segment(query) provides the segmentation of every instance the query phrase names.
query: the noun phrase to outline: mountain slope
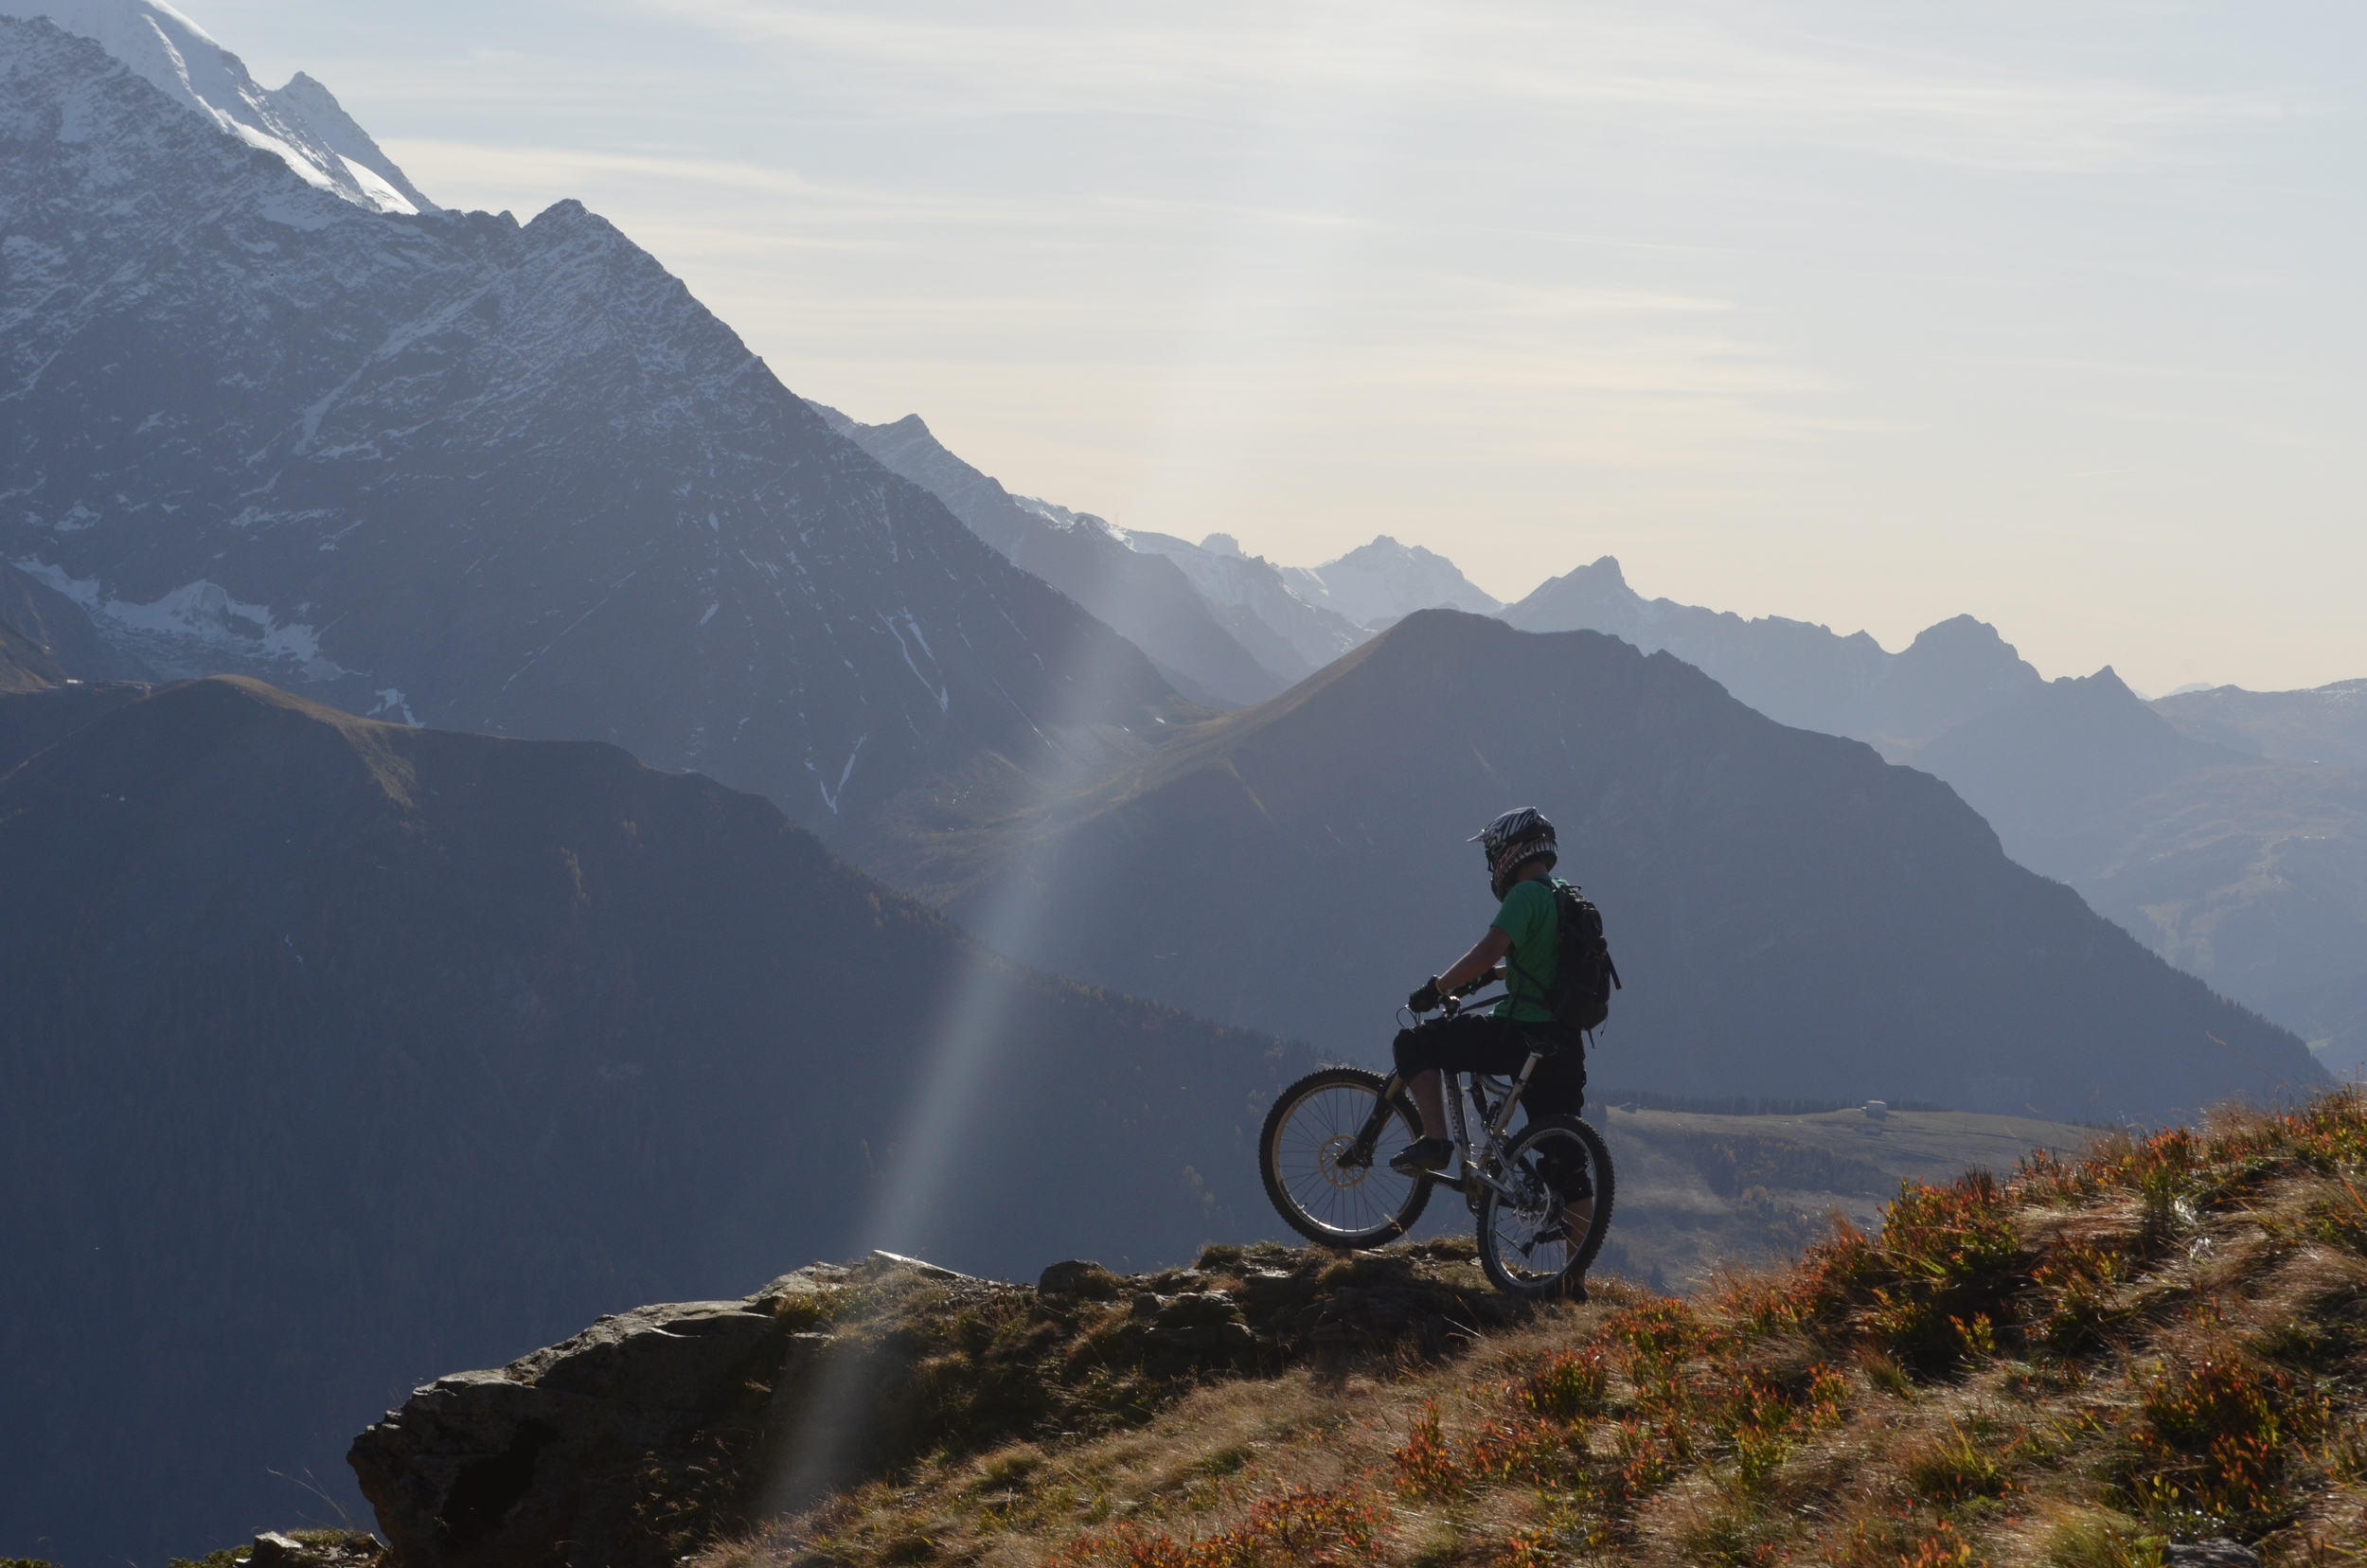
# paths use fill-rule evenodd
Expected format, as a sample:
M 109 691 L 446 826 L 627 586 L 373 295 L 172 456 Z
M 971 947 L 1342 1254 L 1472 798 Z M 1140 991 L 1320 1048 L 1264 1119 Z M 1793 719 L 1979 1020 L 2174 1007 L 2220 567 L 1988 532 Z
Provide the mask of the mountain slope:
M 2162 956 L 2317 1044 L 2329 1067 L 2345 1075 L 2367 1063 L 2367 772 L 2261 757 L 2181 734 L 2107 668 L 2092 677 L 2056 680 L 1913 751 L 1911 761 L 1950 782 L 1996 829 L 2009 855 L 2034 869 L 2064 881 Z
M 62 682 L 138 679 L 146 671 L 107 646 L 83 610 L 63 595 L 5 562 L 0 562 L 0 691 L 31 689 Z
M 756 1537 L 720 1529 L 688 1568 L 1056 1563 L 1067 1568 L 1395 1568 L 1574 1563 L 1643 1568 L 1799 1562 L 1875 1568 L 2233 1568 L 2355 1562 L 2367 1527 L 2355 1435 L 2367 1420 L 2367 1360 L 2358 1302 L 2367 1279 L 2367 1218 L 2342 1172 L 2367 1157 L 2367 1114 L 2355 1096 L 2328 1096 L 2286 1115 L 2234 1114 L 2065 1159 L 1905 1189 L 1876 1235 L 1842 1230 L 1789 1269 L 1735 1276 L 1682 1299 L 1609 1286 L 1590 1304 L 1475 1336 L 1469 1353 L 1219 1383 L 1134 1431 L 948 1452 L 890 1483 L 866 1486 Z M 1333 1275 L 1399 1296 L 1411 1257 L 1396 1252 L 1334 1266 Z M 1297 1259 L 1250 1254 L 1223 1269 L 1268 1293 Z
M 1660 599 L 1646 600 L 1628 585 L 1615 559 L 1607 557 L 1543 584 L 1502 615 L 1508 624 L 1532 633 L 1588 629 L 1617 635 L 1648 652 L 1664 650 L 1706 671 L 1742 701 L 1781 722 L 1864 739 L 1892 755 L 2038 686 L 2039 675 L 1986 624 L 1963 615 L 1926 629 L 1908 649 L 1893 655 L 1863 632 L 1842 637 L 1824 626 L 1775 617 L 1753 619 Z
M 27 690 L 0 692 L 0 776 L 5 776 L 14 767 L 113 709 L 144 699 L 151 689 L 143 684 L 72 682 Z
M 1148 725 L 1175 697 L 1136 649 L 984 544 L 936 502 L 835 435 L 651 258 L 578 204 L 562 202 L 522 228 L 506 216 L 376 214 L 304 184 L 281 163 L 207 123 L 84 40 L 0 17 L 0 222 L 10 248 L 0 323 L 0 488 L 19 497 L 0 525 L 0 555 L 83 603 L 115 642 L 169 675 L 231 669 L 279 680 L 351 710 L 519 735 L 603 739 L 771 795 L 798 820 L 821 827 L 988 746 L 1022 763 L 1056 760 L 1062 730 Z
M 1504 607 L 1468 580 L 1450 561 L 1419 545 L 1406 545 L 1384 534 L 1316 568 L 1283 568 L 1284 579 L 1304 599 L 1335 611 L 1361 626 L 1378 630 L 1418 609 L 1443 607 L 1487 615 Z
M 2367 680 L 2348 680 L 2307 690 L 2254 693 L 2233 686 L 2155 699 L 2150 705 L 2182 734 L 2252 755 L 2355 768 L 2367 768 Z
M 1981 811 L 2017 859 L 2048 875 L 2070 881 L 2098 871 L 2113 853 L 2107 837 L 2127 807 L 2187 773 L 2247 760 L 2228 748 L 2186 739 L 2152 711 L 2108 667 L 2091 677 L 2057 679 L 2007 706 L 1967 722 L 1913 753 L 1914 763 L 1948 780 Z
M 2011 864 L 1987 826 L 1946 787 L 1855 742 L 1781 726 L 1735 702 L 1698 670 L 1594 633 L 1533 634 L 1451 611 L 1421 612 L 1279 700 L 1186 728 L 1095 791 L 1030 811 L 1005 812 L 972 793 L 913 807 L 883 873 L 945 903 L 957 919 L 993 908 L 1016 955 L 1076 975 L 1310 1041 L 1326 1054 L 1382 1060 L 1399 1000 L 1474 940 L 1492 912 L 1468 833 L 1499 811 L 1534 803 L 1560 824 L 1565 873 L 1599 900 L 1626 981 L 1593 1073 L 1598 1081 L 1696 1094 L 1912 1097 L 1966 1109 L 2052 1114 L 2151 1114 L 2321 1078 L 2299 1042 L 2175 971 L 2061 888 Z
M 979 1271 L 1026 1272 L 1082 1248 L 1148 1261 L 1184 1256 L 1211 1231 L 1265 1224 L 1251 1159 L 1255 1097 L 1294 1069 L 1271 1041 L 1010 968 L 927 911 L 835 861 L 769 804 L 694 775 L 657 774 L 606 744 L 508 740 L 362 721 L 251 682 L 218 677 L 124 700 L 122 687 L 0 696 L 0 719 L 71 698 L 112 706 L 0 776 L 0 1541 L 66 1561 L 156 1560 L 191 1539 L 229 1540 L 317 1505 L 271 1471 L 333 1485 L 349 1434 L 438 1367 L 497 1363 L 601 1313 L 650 1299 L 735 1294 L 799 1261 L 883 1242 Z M 934 1135 L 914 1119 L 949 1094 L 960 1110 Z
M 996 480 L 969 465 L 939 443 L 917 414 L 884 425 L 864 425 L 826 405 L 810 403 L 832 430 L 853 441 L 886 468 L 934 494 L 952 512 L 1013 563 L 1052 584 L 1144 650 L 1185 694 L 1215 706 L 1237 706 L 1276 694 L 1285 685 L 1219 624 L 1180 570 L 1166 559 L 1130 550 L 1099 518 L 1071 513 L 1058 518 L 1016 501 Z

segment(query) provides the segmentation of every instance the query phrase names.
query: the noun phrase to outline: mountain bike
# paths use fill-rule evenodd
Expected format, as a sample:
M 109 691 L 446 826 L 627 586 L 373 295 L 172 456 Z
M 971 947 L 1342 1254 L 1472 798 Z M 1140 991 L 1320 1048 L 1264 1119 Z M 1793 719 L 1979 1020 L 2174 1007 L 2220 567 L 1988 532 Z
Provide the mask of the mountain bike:
M 1504 1292 L 1524 1296 L 1552 1296 L 1580 1280 L 1601 1248 L 1611 1217 L 1614 1172 L 1601 1133 L 1578 1116 L 1537 1117 L 1508 1139 L 1506 1126 L 1534 1071 L 1555 1044 L 1532 1035 L 1530 1056 L 1515 1080 L 1477 1073 L 1451 1075 L 1444 1086 L 1456 1173 L 1401 1174 L 1388 1165 L 1391 1157 L 1425 1133 L 1402 1078 L 1349 1067 L 1328 1067 L 1299 1079 L 1279 1096 L 1260 1130 L 1259 1165 L 1268 1194 L 1286 1222 L 1310 1241 L 1339 1250 L 1375 1247 L 1408 1234 L 1437 1186 L 1461 1193 L 1476 1219 L 1479 1259 L 1492 1284 Z M 1570 1177 L 1581 1171 L 1591 1180 L 1595 1203 L 1580 1236 L 1571 1235 L 1560 1192 L 1582 1187 Z M 1504 998 L 1468 1003 L 1447 996 L 1440 1008 L 1448 1016 Z M 1482 1136 L 1474 1140 L 1463 1105 L 1467 1093 Z

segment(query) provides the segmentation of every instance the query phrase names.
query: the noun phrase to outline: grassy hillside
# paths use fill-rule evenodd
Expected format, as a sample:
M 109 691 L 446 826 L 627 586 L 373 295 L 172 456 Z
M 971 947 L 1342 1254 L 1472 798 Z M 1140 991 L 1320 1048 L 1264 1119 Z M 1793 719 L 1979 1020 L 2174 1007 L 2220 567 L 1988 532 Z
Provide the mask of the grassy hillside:
M 2367 1099 L 2348 1090 L 2285 1114 L 2228 1113 L 2198 1131 L 2110 1140 L 2081 1160 L 2032 1156 L 2003 1178 L 1975 1172 L 1946 1185 L 1912 1185 L 1886 1207 L 1879 1235 L 1843 1227 L 1784 1271 L 1730 1275 L 1684 1300 L 1609 1286 L 1593 1302 L 1476 1337 L 1461 1357 L 1346 1363 L 1208 1385 L 1140 1426 L 1103 1434 L 1017 1442 L 940 1458 L 694 1559 L 701 1568 L 763 1568 L 775 1562 L 1054 1564 L 1066 1568 L 1255 1568 L 1290 1563 L 2037 1564 L 2109 1568 L 2198 1559 L 2174 1543 L 2247 1542 L 2269 1564 L 2367 1562 Z

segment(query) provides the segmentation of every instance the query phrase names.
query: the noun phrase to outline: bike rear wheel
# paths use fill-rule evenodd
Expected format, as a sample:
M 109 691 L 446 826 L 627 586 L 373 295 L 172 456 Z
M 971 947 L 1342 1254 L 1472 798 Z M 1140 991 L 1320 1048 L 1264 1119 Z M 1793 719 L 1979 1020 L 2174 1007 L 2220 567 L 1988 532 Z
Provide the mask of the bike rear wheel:
M 1491 1282 L 1507 1294 L 1536 1297 L 1557 1295 L 1580 1279 L 1600 1250 L 1611 1221 L 1614 1192 L 1613 1175 L 1607 1147 L 1596 1130 L 1575 1116 L 1553 1115 L 1533 1120 L 1506 1149 L 1500 1178 L 1511 1197 L 1488 1189 L 1481 1202 L 1478 1221 L 1479 1260 Z M 1565 1219 L 1565 1193 L 1580 1188 L 1579 1174 L 1592 1185 L 1594 1203 L 1582 1236 L 1571 1237 Z
M 1377 1246 L 1404 1236 L 1425 1207 L 1433 1183 L 1427 1177 L 1408 1177 L 1391 1169 L 1387 1161 L 1419 1136 L 1419 1116 L 1401 1089 L 1393 1096 L 1370 1153 L 1359 1163 L 1354 1145 L 1379 1103 L 1385 1078 L 1368 1071 L 1339 1066 L 1307 1076 L 1284 1090 L 1267 1115 L 1259 1138 L 1259 1166 L 1269 1198 L 1290 1228 L 1318 1244 L 1343 1249 Z

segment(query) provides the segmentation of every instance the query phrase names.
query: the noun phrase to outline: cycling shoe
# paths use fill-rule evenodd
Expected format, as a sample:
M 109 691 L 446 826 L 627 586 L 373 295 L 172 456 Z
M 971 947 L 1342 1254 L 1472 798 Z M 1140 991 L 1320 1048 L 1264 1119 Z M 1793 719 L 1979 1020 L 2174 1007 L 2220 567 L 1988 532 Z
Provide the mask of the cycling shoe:
M 1454 1149 L 1451 1141 L 1443 1137 L 1430 1137 L 1414 1142 L 1389 1161 L 1391 1169 L 1402 1175 L 1418 1175 L 1436 1171 L 1444 1167 L 1453 1156 Z

